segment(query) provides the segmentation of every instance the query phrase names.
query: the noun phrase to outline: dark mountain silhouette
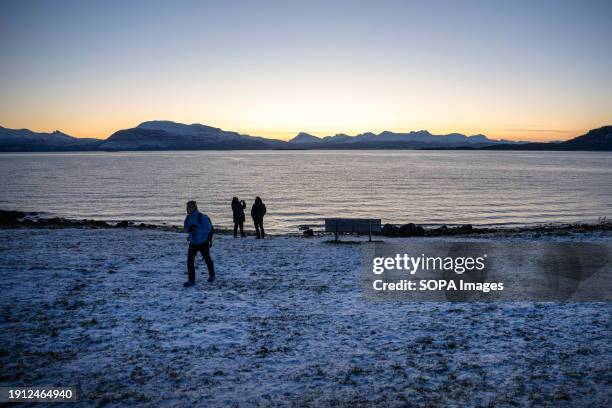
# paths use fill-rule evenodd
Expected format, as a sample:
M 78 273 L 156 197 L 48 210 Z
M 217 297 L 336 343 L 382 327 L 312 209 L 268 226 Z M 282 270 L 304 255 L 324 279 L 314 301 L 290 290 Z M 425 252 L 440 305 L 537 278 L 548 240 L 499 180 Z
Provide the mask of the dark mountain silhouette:
M 491 149 L 514 150 L 612 150 L 612 125 L 589 131 L 586 135 L 562 142 L 538 143 L 513 142 L 490 139 L 480 134 L 471 136 L 455 133 L 436 135 L 424 130 L 401 133 L 386 131 L 377 134 L 369 132 L 353 136 L 338 134 L 332 136 L 318 137 L 302 132 L 289 141 L 276 140 L 242 134 L 200 124 L 183 124 L 170 121 L 150 121 L 142 123 L 136 127 L 117 131 L 105 140 L 76 138 L 57 131 L 50 133 L 39 133 L 24 129 L 7 129 L 0 126 L 0 151 L 24 151 L 147 150 L 232 150 L 251 149 L 255 150 L 268 149 Z
M 502 141 L 492 140 L 483 135 L 466 136 L 458 133 L 454 133 L 443 135 L 434 135 L 425 130 L 403 133 L 397 133 L 388 131 L 384 131 L 379 134 L 375 134 L 370 132 L 360 134 L 356 136 L 350 136 L 342 134 L 320 138 L 301 132 L 288 143 L 304 148 L 329 149 L 379 149 L 383 148 L 396 149 L 448 148 L 467 147 L 476 148 L 501 143 Z
M 484 149 L 507 150 L 542 150 L 565 151 L 612 151 L 612 125 L 608 125 L 600 128 L 590 130 L 584 135 L 562 142 L 536 143 L 512 144 L 501 144 L 487 147 Z
M 169 121 L 147 121 L 134 128 L 117 131 L 107 139 L 100 144 L 99 149 L 106 150 L 204 150 L 261 149 L 283 148 L 287 142 L 240 134 L 236 132 L 225 131 L 221 129 L 199 124 L 186 125 Z
M 0 151 L 69 151 L 92 150 L 96 148 L 100 141 L 96 139 L 76 138 L 58 131 L 47 133 L 40 133 L 25 129 L 9 129 L 0 126 Z
M 289 141 L 289 143 L 298 144 L 304 144 L 317 143 L 321 142 L 321 138 L 314 136 L 304 132 L 300 132 L 299 134 Z

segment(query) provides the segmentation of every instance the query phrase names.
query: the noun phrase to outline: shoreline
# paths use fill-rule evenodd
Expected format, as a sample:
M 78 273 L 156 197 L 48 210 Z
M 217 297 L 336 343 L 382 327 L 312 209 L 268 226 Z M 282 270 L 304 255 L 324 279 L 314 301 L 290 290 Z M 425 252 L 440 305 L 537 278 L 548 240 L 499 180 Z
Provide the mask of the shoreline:
M 517 234 L 532 233 L 536 239 L 542 235 L 562 235 L 612 231 L 612 222 L 603 216 L 597 223 L 566 223 L 517 226 L 474 226 L 470 224 L 455 226 L 425 227 L 411 223 L 405 224 L 384 224 L 380 234 L 374 234 L 379 237 L 394 238 L 466 236 L 500 235 L 504 236 Z M 131 228 L 141 230 L 153 230 L 175 232 L 179 233 L 184 231 L 180 226 L 165 225 L 126 221 L 112 222 L 90 219 L 73 219 L 61 217 L 41 217 L 42 212 L 30 212 L 0 209 L 0 229 L 34 228 L 49 229 L 75 228 L 92 229 L 120 229 Z M 292 233 L 267 234 L 271 236 L 286 237 L 303 237 L 324 236 L 329 234 L 321 231 L 316 231 L 312 234 L 308 234 L 301 230 L 300 232 Z M 215 228 L 215 234 L 226 235 L 232 234 L 232 229 Z M 363 236 L 368 234 L 340 234 L 344 236 Z

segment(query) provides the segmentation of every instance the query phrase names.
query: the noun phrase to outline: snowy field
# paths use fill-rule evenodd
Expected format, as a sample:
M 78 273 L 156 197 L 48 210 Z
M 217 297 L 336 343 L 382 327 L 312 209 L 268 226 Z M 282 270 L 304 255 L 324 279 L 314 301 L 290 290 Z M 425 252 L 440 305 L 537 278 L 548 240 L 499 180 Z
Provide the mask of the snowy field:
M 264 241 L 217 236 L 212 252 L 217 269 L 217 280 L 210 286 L 200 274 L 206 267 L 198 260 L 197 287 L 183 289 L 186 245 L 184 235 L 171 232 L 129 229 L 17 229 L 0 231 L 0 367 L 0 385 L 76 385 L 82 406 L 130 404 L 162 406 L 344 406 L 367 405 L 390 406 L 610 406 L 612 395 L 612 305 L 608 303 L 557 304 L 553 303 L 515 303 L 479 304 L 367 302 L 360 297 L 360 245 L 331 245 L 320 238 L 276 237 Z M 581 235 L 546 239 L 612 240 L 612 235 Z M 528 235 L 509 239 L 530 239 Z

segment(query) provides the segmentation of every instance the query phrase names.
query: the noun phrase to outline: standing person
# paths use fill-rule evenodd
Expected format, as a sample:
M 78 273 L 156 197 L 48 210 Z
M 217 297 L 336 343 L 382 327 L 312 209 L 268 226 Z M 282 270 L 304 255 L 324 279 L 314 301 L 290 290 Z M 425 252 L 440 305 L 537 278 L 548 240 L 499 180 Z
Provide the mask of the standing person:
M 244 210 L 246 209 L 246 203 L 242 200 L 239 201 L 237 197 L 233 197 L 231 204 L 233 214 L 234 230 L 234 238 L 238 237 L 237 236 L 237 231 L 239 227 L 240 233 L 242 237 L 245 237 L 244 228 L 245 214 Z
M 188 287 L 195 285 L 195 267 L 194 263 L 197 253 L 200 252 L 207 266 L 209 275 L 208 282 L 212 283 L 215 278 L 214 264 L 210 256 L 210 249 L 213 230 L 212 224 L 208 216 L 198 211 L 197 204 L 195 201 L 188 201 L 186 207 L 187 215 L 184 222 L 184 231 L 189 233 L 188 239 L 189 243 L 187 258 L 188 280 L 183 286 Z
M 253 219 L 256 231 L 256 239 L 265 238 L 265 233 L 263 225 L 263 218 L 265 215 L 267 210 L 265 205 L 262 201 L 260 197 L 256 197 L 256 198 L 251 210 L 251 215 Z

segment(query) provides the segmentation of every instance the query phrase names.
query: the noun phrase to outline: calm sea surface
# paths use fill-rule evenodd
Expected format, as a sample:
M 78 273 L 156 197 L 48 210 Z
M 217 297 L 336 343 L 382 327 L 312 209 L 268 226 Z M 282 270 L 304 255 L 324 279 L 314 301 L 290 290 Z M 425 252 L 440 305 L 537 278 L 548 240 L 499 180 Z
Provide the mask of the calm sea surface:
M 0 154 L 0 209 L 19 209 L 78 219 L 85 218 L 115 221 L 130 220 L 152 223 L 179 224 L 183 221 L 185 200 L 195 199 L 219 227 L 231 226 L 230 198 L 237 196 L 246 201 L 249 209 L 256 195 L 261 196 L 269 209 L 265 222 L 271 232 L 297 232 L 300 225 L 321 226 L 325 217 L 375 217 L 391 223 L 445 224 L 504 225 L 583 221 L 595 223 L 600 216 L 612 217 L 612 153 L 564 152 L 377 151 L 259 151 L 203 152 L 33 153 Z

